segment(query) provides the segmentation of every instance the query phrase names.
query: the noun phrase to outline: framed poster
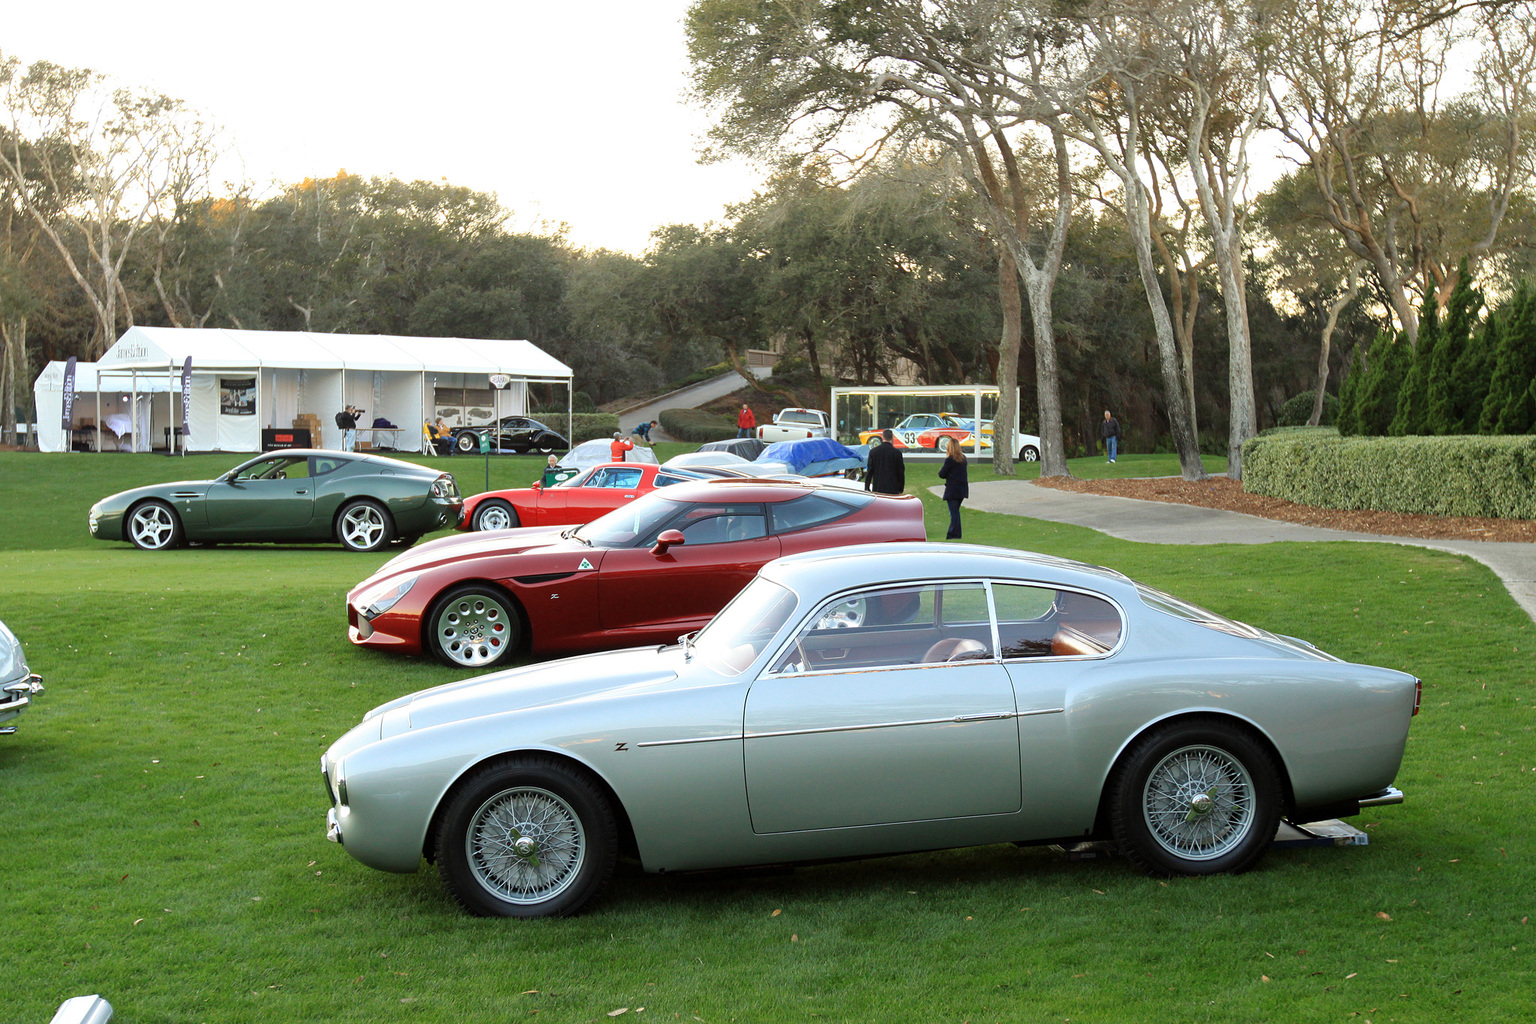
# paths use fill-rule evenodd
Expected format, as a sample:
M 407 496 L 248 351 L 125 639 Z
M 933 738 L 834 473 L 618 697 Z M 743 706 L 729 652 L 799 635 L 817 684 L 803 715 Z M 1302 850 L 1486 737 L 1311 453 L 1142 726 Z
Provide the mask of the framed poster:
M 256 378 L 220 378 L 220 414 L 228 416 L 255 416 Z

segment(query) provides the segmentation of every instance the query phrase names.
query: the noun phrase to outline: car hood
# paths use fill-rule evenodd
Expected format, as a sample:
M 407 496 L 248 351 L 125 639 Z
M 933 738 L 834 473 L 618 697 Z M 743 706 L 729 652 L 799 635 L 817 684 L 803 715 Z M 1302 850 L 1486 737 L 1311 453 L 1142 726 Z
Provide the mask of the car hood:
M 635 648 L 572 658 L 482 676 L 414 693 L 374 709 L 366 717 L 385 715 L 384 736 L 405 729 L 421 729 L 532 708 L 632 694 L 673 684 L 684 659 L 680 647 Z M 405 717 L 387 714 L 404 708 Z
M 452 562 L 481 557 L 520 554 L 536 549 L 592 551 L 583 541 L 561 538 L 561 532 L 569 527 L 532 527 L 517 529 L 474 533 L 437 539 L 417 546 L 386 562 L 374 575 L 374 579 L 405 572 L 418 572 Z
M 195 480 L 193 481 L 178 481 L 149 485 L 116 493 L 100 500 L 97 504 L 103 507 L 124 507 L 144 497 L 167 497 L 180 491 L 202 496 L 214 482 L 210 480 Z

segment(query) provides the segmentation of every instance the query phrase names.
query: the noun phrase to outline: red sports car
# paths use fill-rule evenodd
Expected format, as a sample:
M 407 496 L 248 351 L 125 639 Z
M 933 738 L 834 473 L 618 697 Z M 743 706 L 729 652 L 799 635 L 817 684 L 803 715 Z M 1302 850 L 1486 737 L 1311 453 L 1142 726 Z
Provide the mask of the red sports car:
M 478 668 L 496 665 L 524 643 L 536 654 L 667 643 L 706 624 L 765 564 L 782 555 L 865 542 L 926 540 L 921 502 L 912 495 L 889 495 L 789 481 L 716 480 L 678 484 L 655 490 L 586 525 L 564 529 L 534 527 L 431 541 L 393 559 L 348 594 L 349 638 L 356 645 L 411 654 L 429 650 L 449 665 Z
M 569 479 L 548 488 L 536 482 L 532 487 L 485 492 L 465 499 L 457 528 L 463 530 L 497 530 L 522 527 L 584 524 L 656 488 L 701 478 L 697 474 L 666 469 L 654 464 L 623 462 L 594 466 Z

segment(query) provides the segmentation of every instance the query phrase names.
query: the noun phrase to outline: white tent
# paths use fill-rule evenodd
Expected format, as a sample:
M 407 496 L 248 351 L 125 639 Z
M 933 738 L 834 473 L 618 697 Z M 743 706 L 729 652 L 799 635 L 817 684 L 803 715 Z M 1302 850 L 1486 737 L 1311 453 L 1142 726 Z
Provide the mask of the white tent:
M 37 417 L 36 434 L 39 450 L 46 452 L 68 451 L 72 441 L 95 450 L 150 451 L 172 421 L 169 402 L 164 396 L 168 389 L 165 377 L 130 373 L 120 381 L 115 377 L 99 379 L 96 363 L 77 363 L 74 386 L 73 429 L 68 437 L 62 426 L 63 388 L 66 362 L 51 361 L 33 383 Z
M 526 412 L 529 383 L 562 383 L 570 397 L 571 369 L 527 341 L 344 335 L 319 333 L 132 327 L 94 364 L 77 364 L 77 395 L 85 391 L 80 376 L 83 367 L 94 366 L 93 387 L 102 394 L 127 395 L 126 404 L 149 410 L 145 444 L 162 440 L 169 425 L 180 425 L 180 373 L 188 356 L 192 362 L 188 450 L 261 451 L 263 430 L 288 431 L 310 416 L 318 420 L 320 436 L 310 438 L 313 446 L 339 448 L 342 438 L 333 416 L 348 403 L 363 409 L 362 428 L 381 418 L 399 426 L 398 432 L 378 431 L 371 435 L 375 444 L 414 450 L 419 447 L 423 421 L 441 415 L 453 425 L 477 425 L 498 417 Z M 40 448 L 47 451 L 66 451 L 59 401 L 44 395 L 62 388 L 63 363 L 44 371 L 37 384 Z M 96 416 L 90 398 L 79 398 L 74 407 L 75 427 Z M 491 378 L 497 374 L 510 380 L 503 389 L 493 389 Z M 569 421 L 550 425 L 569 430 Z

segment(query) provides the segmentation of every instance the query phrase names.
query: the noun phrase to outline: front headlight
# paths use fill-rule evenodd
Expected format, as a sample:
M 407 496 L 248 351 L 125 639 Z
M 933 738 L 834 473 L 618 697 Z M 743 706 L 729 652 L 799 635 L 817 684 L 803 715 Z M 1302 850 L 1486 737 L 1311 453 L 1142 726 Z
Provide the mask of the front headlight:
M 369 589 L 360 595 L 357 602 L 360 614 L 369 621 L 391 609 L 414 586 L 417 576 L 408 576 L 403 579 L 384 583 Z

